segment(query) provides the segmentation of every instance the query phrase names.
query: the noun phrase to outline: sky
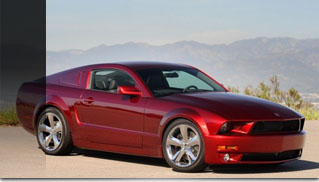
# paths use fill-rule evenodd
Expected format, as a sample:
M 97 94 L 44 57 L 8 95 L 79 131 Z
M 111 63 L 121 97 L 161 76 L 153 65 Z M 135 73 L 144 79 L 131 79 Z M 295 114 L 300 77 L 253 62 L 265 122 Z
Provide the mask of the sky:
M 46 17 L 47 25 L 47 50 L 53 50 L 80 49 L 85 50 L 103 44 L 109 45 L 120 44 L 128 42 L 141 42 L 156 45 L 160 45 L 185 40 L 191 40 L 209 44 L 228 44 L 237 40 L 259 37 L 292 37 L 300 39 L 313 38 L 319 38 L 319 13 L 318 9 L 319 5 L 319 1 L 315 0 L 309 0 L 305 1 L 299 0 L 47 0 Z

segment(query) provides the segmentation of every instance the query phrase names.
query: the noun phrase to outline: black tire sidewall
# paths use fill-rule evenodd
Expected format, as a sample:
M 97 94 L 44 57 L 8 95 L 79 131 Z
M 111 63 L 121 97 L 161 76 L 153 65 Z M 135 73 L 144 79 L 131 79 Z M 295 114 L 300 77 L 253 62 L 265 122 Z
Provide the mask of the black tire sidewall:
M 65 154 L 72 144 L 71 143 L 71 138 L 70 133 L 67 122 L 66 122 L 65 118 L 61 112 L 57 109 L 53 107 L 47 107 L 39 116 L 36 125 L 36 135 L 38 143 L 40 147 L 46 154 L 53 155 L 61 155 Z M 57 149 L 53 150 L 54 151 L 49 151 L 42 147 L 42 146 L 40 143 L 38 132 L 39 123 L 40 119 L 47 113 L 53 113 L 58 116 L 62 123 L 62 128 L 63 132 L 62 140 L 60 144 Z
M 162 146 L 162 150 L 164 157 L 166 161 L 175 171 L 182 172 L 198 172 L 204 170 L 206 166 L 205 161 L 205 148 L 203 138 L 201 132 L 196 125 L 192 122 L 186 119 L 177 119 L 170 124 L 165 131 L 163 137 Z M 196 130 L 200 137 L 201 146 L 200 151 L 199 157 L 197 159 L 193 164 L 187 167 L 181 167 L 174 164 L 169 158 L 166 151 L 166 140 L 170 131 L 176 126 L 181 124 L 185 124 L 191 126 Z

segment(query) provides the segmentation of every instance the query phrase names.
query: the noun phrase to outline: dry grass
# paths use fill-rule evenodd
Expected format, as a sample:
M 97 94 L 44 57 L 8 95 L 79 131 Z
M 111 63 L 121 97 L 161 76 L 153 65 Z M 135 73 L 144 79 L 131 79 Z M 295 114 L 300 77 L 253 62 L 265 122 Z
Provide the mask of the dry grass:
M 306 109 L 301 109 L 297 111 L 299 112 L 305 116 L 306 120 L 319 120 L 319 111 L 313 108 L 310 108 Z
M 9 109 L 4 109 L 0 110 L 0 125 L 15 126 L 19 125 L 19 122 L 17 117 L 15 108 L 7 108 Z

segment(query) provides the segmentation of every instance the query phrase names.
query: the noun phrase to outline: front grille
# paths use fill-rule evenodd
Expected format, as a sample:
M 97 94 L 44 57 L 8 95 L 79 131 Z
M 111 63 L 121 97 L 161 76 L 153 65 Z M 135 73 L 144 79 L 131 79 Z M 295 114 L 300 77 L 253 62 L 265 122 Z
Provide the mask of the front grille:
M 301 156 L 302 150 L 298 149 L 300 150 L 283 151 L 285 152 L 275 153 L 253 153 L 243 154 L 242 161 L 276 161 L 293 159 L 297 158 Z
M 251 132 L 251 134 L 259 134 L 276 133 L 295 132 L 302 130 L 304 121 L 304 119 L 300 120 L 302 121 L 298 120 L 278 121 L 258 121 L 254 126 Z

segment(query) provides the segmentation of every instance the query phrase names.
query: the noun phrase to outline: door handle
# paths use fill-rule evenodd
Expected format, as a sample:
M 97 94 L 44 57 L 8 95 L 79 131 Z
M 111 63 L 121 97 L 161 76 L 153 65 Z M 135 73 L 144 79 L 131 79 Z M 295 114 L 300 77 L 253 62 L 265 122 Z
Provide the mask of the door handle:
M 88 103 L 89 104 L 95 101 L 92 97 L 87 97 L 89 98 L 83 99 L 84 104 L 85 103 Z

